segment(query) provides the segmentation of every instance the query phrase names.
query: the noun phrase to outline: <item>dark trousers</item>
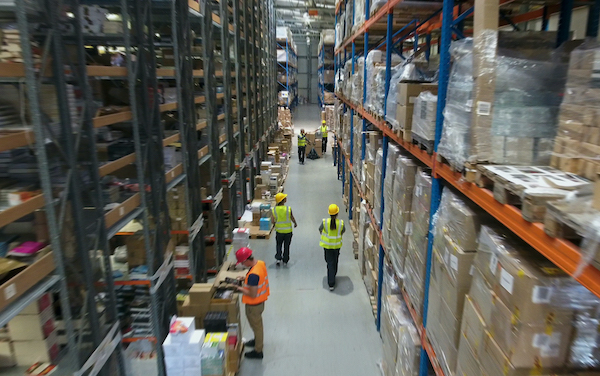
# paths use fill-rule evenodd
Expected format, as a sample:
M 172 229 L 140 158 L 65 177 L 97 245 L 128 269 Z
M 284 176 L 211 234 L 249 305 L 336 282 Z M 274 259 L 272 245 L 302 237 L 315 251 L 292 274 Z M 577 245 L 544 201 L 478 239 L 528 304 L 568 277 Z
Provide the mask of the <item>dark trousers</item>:
M 305 157 L 306 146 L 299 146 L 298 149 L 299 161 L 302 163 L 304 163 Z
M 276 232 L 276 254 L 275 256 L 276 260 L 285 262 L 286 264 L 289 260 L 289 254 L 290 246 L 292 238 L 293 233 L 282 233 Z
M 322 140 L 322 152 L 325 153 L 327 148 L 327 137 L 323 137 Z
M 327 278 L 329 287 L 335 287 L 335 279 L 337 274 L 339 257 L 340 253 L 340 249 L 324 249 L 324 257 L 327 264 Z

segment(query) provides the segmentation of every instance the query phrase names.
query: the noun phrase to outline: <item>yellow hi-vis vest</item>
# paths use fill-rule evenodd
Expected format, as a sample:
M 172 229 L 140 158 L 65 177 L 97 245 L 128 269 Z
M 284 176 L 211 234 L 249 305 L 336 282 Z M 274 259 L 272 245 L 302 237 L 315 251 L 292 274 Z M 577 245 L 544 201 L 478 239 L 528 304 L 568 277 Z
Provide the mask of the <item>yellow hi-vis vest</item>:
M 321 236 L 320 246 L 326 249 L 340 249 L 342 246 L 342 229 L 344 225 L 343 220 L 336 219 L 336 229 L 332 230 L 330 228 L 331 219 L 323 219 L 323 230 Z
M 305 147 L 307 143 L 307 139 L 306 136 L 300 135 L 298 135 L 298 147 Z
M 321 128 L 322 137 L 327 137 L 328 135 L 327 131 L 327 127 L 326 125 L 322 125 Z
M 292 233 L 291 208 L 288 206 L 276 206 L 272 211 L 274 216 L 276 220 L 275 226 L 275 230 L 280 233 Z

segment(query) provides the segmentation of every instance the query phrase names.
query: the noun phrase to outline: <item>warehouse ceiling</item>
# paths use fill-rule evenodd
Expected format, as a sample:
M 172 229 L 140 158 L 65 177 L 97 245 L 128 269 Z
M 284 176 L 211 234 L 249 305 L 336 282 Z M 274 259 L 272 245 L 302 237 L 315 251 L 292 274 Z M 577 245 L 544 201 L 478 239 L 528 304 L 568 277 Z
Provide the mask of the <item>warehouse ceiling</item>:
M 335 0 L 275 0 L 276 17 L 278 26 L 285 26 L 290 28 L 293 34 L 305 36 L 319 34 L 321 30 L 334 28 L 335 20 Z

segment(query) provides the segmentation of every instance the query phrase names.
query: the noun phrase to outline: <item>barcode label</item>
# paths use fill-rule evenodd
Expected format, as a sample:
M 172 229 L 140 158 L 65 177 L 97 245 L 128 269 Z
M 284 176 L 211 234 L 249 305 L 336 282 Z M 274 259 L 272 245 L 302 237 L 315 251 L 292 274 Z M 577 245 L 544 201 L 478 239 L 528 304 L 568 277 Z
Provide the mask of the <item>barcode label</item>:
M 411 235 L 412 233 L 413 225 L 412 227 L 412 222 L 407 222 L 406 224 L 405 231 L 405 235 Z
M 498 259 L 495 253 L 492 253 L 492 254 L 489 266 L 490 270 L 494 276 L 495 274 L 496 276 L 497 267 L 498 263 Z
M 549 336 L 545 334 L 535 334 L 533 338 L 532 345 L 535 348 L 543 348 L 547 347 L 550 342 L 550 336 Z
M 456 256 L 452 255 L 451 256 L 451 263 L 450 263 L 453 270 L 458 271 L 458 258 Z
M 470 268 L 469 275 L 473 276 L 473 275 L 475 271 L 475 267 L 472 265 Z
M 13 283 L 5 288 L 4 291 L 5 300 L 8 300 L 12 298 L 16 295 L 17 292 L 15 284 Z
M 508 292 L 511 294 L 513 293 L 514 277 L 509 273 L 505 270 L 501 268 L 500 282 L 502 287 Z
M 421 192 L 422 190 L 421 186 L 416 186 L 415 189 L 415 195 L 419 197 L 421 196 Z
M 478 101 L 477 104 L 477 115 L 485 116 L 489 116 L 491 112 L 491 104 L 490 102 Z
M 474 100 L 470 99 L 468 101 L 467 99 L 466 106 L 468 111 L 470 111 L 472 109 L 473 105 L 473 101 Z
M 125 210 L 123 206 L 122 206 L 120 207 L 119 208 L 119 216 L 123 216 L 125 214 Z
M 535 304 L 546 304 L 550 303 L 552 294 L 552 288 L 548 287 L 540 286 L 535 286 L 532 293 L 532 302 Z

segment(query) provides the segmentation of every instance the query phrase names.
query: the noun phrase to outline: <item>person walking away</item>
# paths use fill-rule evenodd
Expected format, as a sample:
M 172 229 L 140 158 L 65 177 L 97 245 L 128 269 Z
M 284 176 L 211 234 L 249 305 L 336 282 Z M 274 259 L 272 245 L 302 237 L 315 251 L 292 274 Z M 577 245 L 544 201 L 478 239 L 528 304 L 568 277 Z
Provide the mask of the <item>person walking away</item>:
M 291 207 L 284 205 L 287 201 L 287 194 L 279 193 L 275 195 L 276 207 L 272 209 L 271 218 L 275 225 L 276 235 L 276 253 L 275 258 L 277 267 L 279 267 L 283 261 L 284 266 L 287 266 L 290 256 L 290 246 L 293 234 L 292 221 L 295 227 L 297 227 L 297 223 L 293 215 Z
M 236 286 L 237 290 L 242 293 L 242 303 L 245 304 L 245 310 L 248 321 L 251 328 L 254 333 L 254 338 L 244 344 L 249 347 L 254 347 L 254 350 L 245 353 L 245 357 L 251 359 L 263 359 L 264 333 L 262 315 L 267 300 L 270 294 L 269 284 L 266 263 L 263 261 L 254 259 L 251 248 L 243 247 L 236 251 L 237 264 L 241 264 L 245 267 L 250 268 L 245 278 L 243 286 Z
M 334 291 L 340 252 L 342 245 L 342 236 L 345 231 L 344 222 L 338 219 L 339 207 L 332 203 L 327 210 L 331 218 L 323 220 L 319 228 L 321 236 L 320 246 L 324 248 L 324 257 L 327 264 L 327 279 L 330 291 Z
M 323 120 L 320 129 L 322 136 L 322 152 L 323 154 L 326 153 L 327 147 L 328 132 L 328 128 L 325 120 Z
M 300 134 L 299 136 L 298 134 L 298 150 L 299 160 L 301 164 L 304 164 L 306 150 L 307 140 L 306 134 L 304 129 L 301 129 Z

